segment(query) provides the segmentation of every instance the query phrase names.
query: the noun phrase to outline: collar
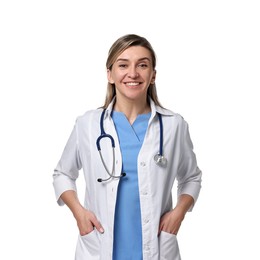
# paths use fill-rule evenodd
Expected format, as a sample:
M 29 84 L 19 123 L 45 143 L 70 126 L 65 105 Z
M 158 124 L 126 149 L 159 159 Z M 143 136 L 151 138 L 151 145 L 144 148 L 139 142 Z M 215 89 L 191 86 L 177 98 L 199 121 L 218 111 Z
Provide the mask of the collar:
M 152 118 L 158 113 L 162 115 L 169 116 L 174 116 L 175 114 L 175 113 L 167 109 L 161 107 L 157 105 L 156 106 L 154 102 L 149 96 L 149 100 L 151 109 L 151 118 Z M 108 106 L 105 113 L 104 118 L 111 115 L 114 105 L 116 97 L 114 97 L 110 104 Z
M 157 105 L 156 106 L 154 102 L 149 96 L 151 110 L 152 112 L 152 116 L 156 114 L 157 113 L 161 114 L 162 115 L 169 116 L 173 116 L 176 114 L 174 113 L 170 110 L 163 108 Z
M 116 97 L 117 96 L 113 97 L 113 98 L 111 102 L 106 109 L 104 117 L 105 119 L 106 117 L 111 115 L 114 105 Z

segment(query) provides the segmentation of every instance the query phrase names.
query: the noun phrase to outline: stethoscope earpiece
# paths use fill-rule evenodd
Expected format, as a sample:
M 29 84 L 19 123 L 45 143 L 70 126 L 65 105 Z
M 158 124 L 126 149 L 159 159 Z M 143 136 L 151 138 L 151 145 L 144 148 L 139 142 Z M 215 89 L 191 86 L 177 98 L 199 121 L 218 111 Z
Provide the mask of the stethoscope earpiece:
M 115 176 L 108 172 L 109 176 L 107 179 L 98 178 L 97 181 L 97 182 L 101 182 L 99 183 L 106 181 L 107 181 L 112 178 L 119 178 L 127 176 L 125 175 L 127 174 L 123 172 L 123 174 L 122 172 L 120 176 Z

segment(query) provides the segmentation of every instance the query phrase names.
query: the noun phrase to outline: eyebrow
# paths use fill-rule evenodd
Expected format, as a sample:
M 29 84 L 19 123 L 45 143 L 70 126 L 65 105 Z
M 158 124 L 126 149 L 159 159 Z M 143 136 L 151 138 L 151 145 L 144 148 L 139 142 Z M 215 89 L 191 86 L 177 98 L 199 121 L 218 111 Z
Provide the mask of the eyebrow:
M 143 58 L 138 59 L 138 61 L 142 61 L 146 60 L 150 62 L 152 61 L 147 57 L 143 57 Z M 120 62 L 125 61 L 123 62 L 129 61 L 129 59 L 125 59 L 121 58 L 119 59 L 117 59 L 116 62 Z

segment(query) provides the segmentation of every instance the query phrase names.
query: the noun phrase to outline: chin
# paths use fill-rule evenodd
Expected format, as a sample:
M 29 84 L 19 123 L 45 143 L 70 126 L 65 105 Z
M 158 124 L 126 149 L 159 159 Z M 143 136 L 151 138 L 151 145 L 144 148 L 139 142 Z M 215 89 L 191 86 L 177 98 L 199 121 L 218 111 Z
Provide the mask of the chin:
M 146 99 L 146 93 L 142 92 L 137 92 L 139 93 L 128 93 L 124 96 L 127 97 L 129 99 L 134 101 L 135 100 L 139 100 L 144 98 L 145 97 Z

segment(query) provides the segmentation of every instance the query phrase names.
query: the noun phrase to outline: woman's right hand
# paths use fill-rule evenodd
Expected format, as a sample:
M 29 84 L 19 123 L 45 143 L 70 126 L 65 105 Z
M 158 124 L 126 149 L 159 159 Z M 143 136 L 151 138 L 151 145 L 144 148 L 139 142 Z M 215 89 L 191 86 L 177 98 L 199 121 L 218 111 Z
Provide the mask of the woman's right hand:
M 91 232 L 95 227 L 100 233 L 104 233 L 104 229 L 100 223 L 97 219 L 94 213 L 84 208 L 80 203 L 77 196 L 76 192 L 73 190 L 68 190 L 64 192 L 60 196 L 64 203 L 69 207 L 75 218 L 79 229 L 80 235 L 86 235 Z
M 83 236 L 88 234 L 94 230 L 95 227 L 100 233 L 104 233 L 104 230 L 101 224 L 96 217 L 94 213 L 82 207 L 80 211 L 77 212 L 77 214 L 75 214 L 75 218 L 77 222 L 77 224 L 79 231 L 80 235 Z

